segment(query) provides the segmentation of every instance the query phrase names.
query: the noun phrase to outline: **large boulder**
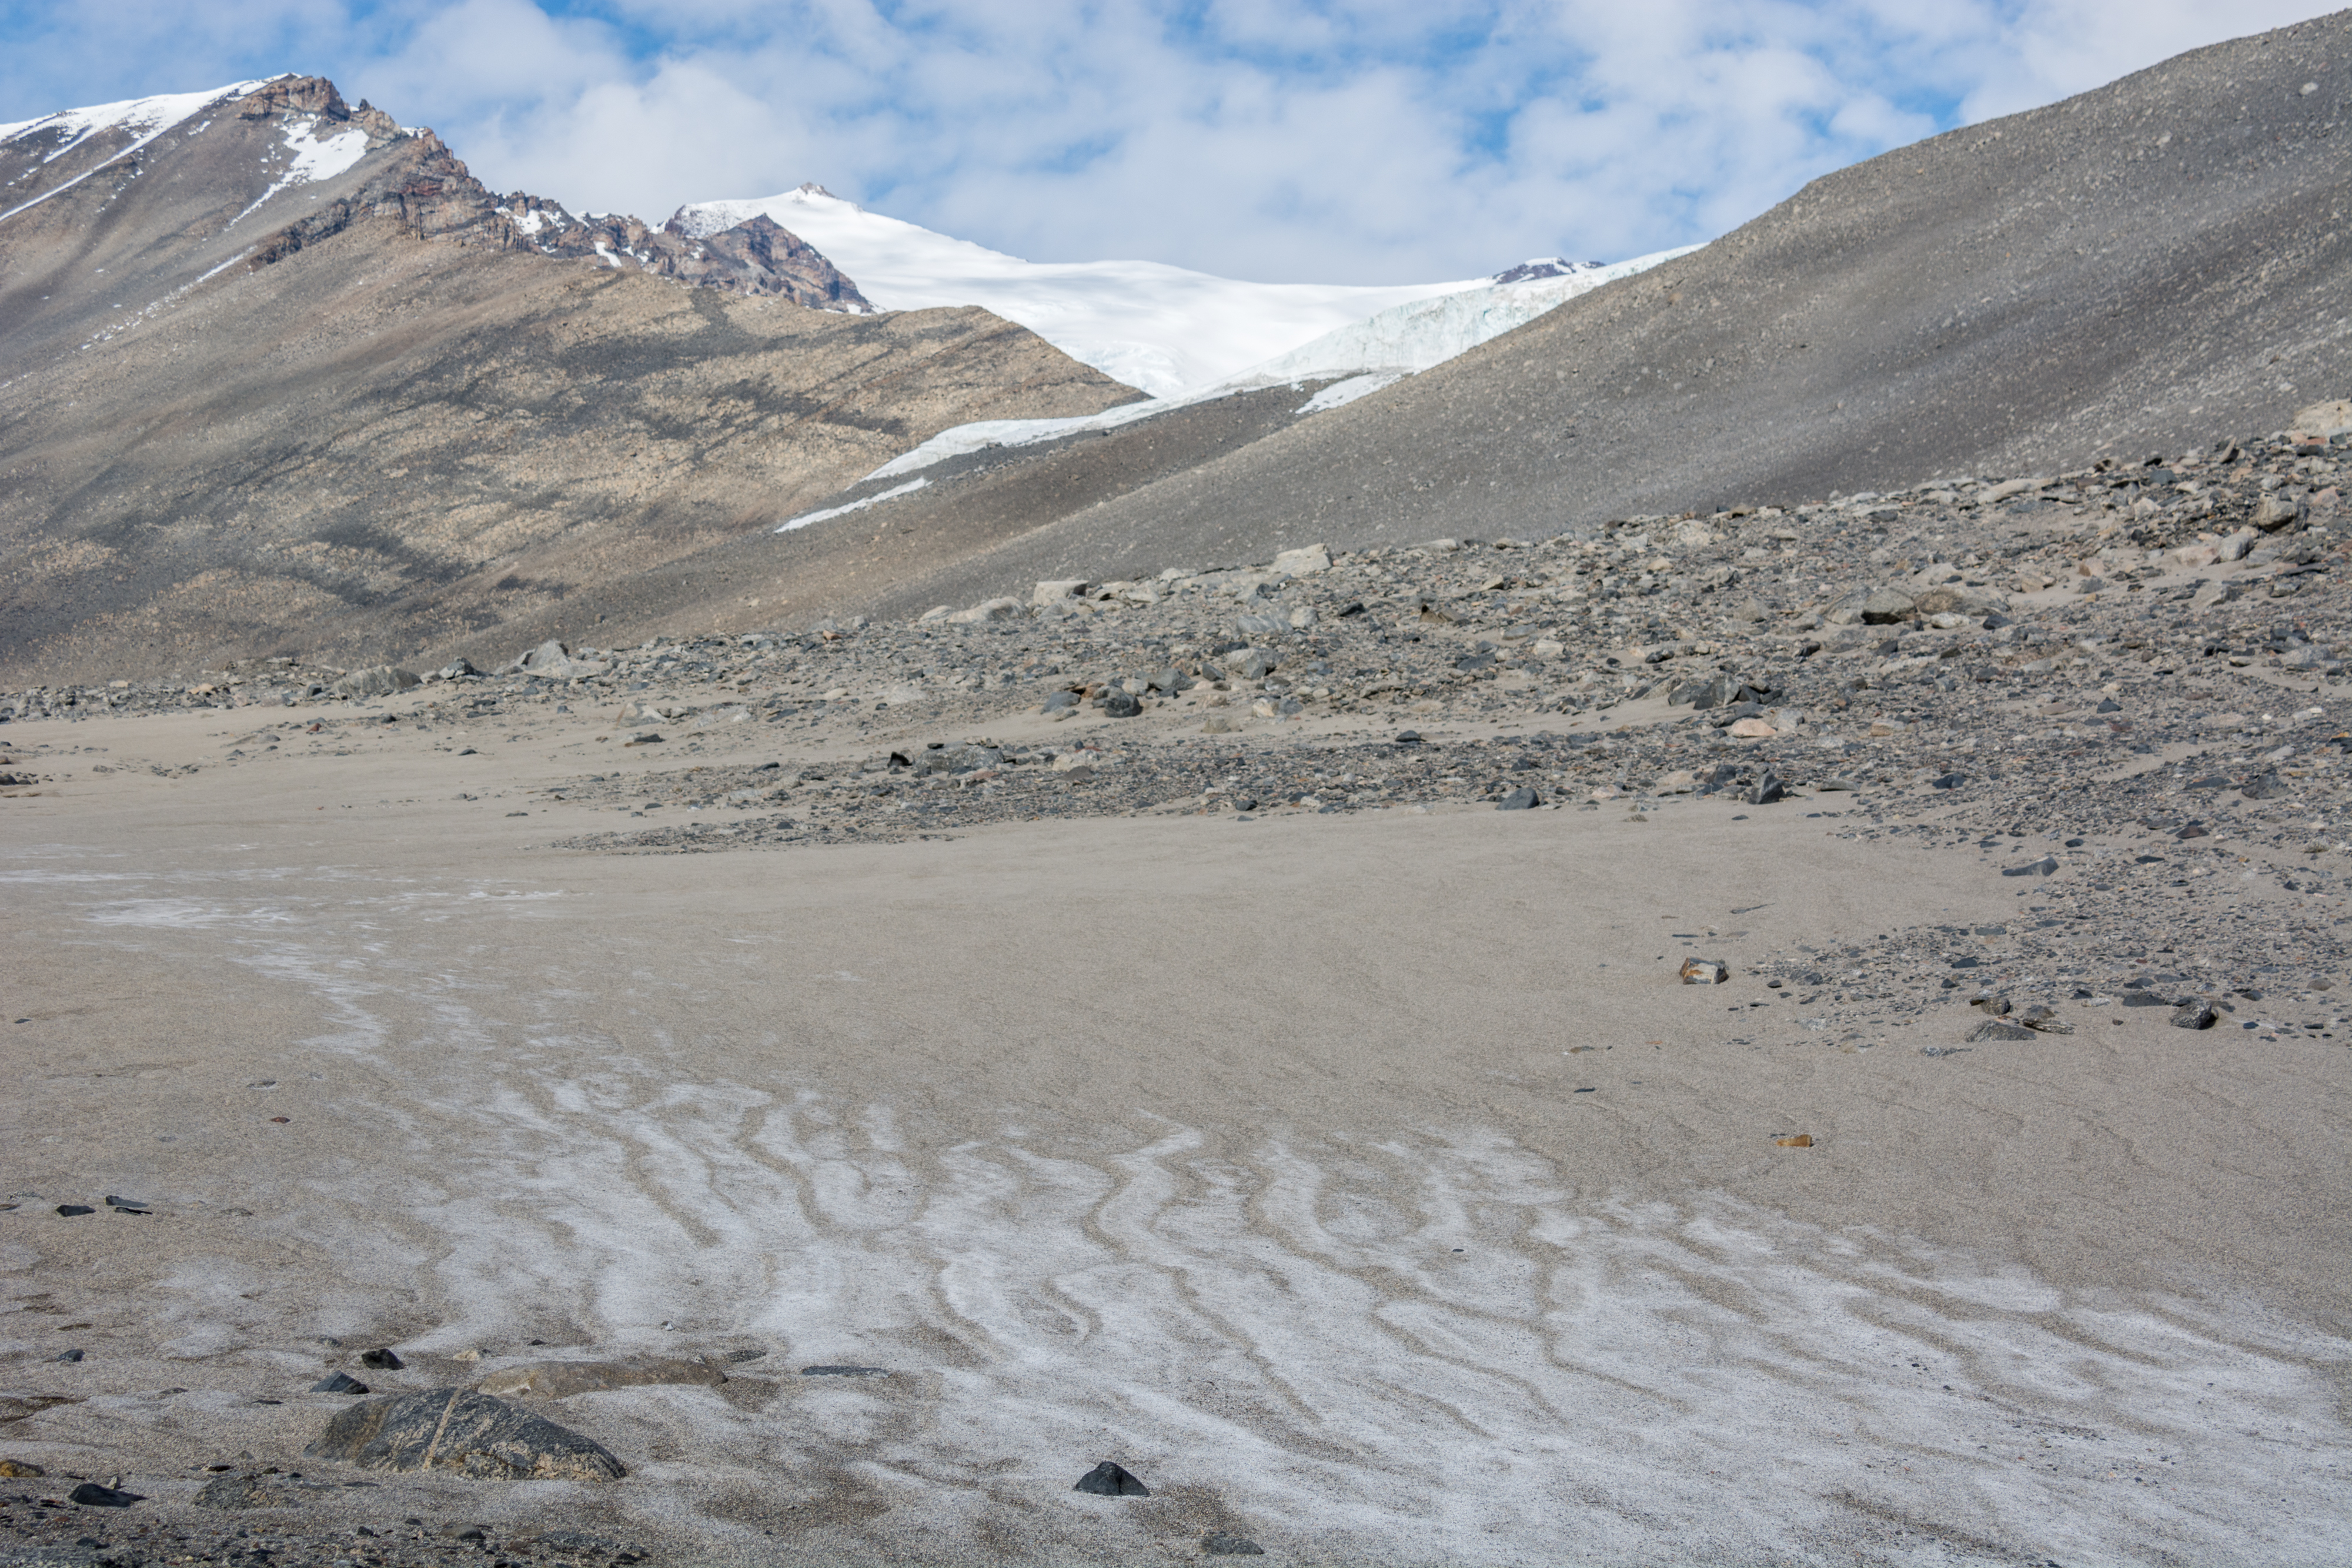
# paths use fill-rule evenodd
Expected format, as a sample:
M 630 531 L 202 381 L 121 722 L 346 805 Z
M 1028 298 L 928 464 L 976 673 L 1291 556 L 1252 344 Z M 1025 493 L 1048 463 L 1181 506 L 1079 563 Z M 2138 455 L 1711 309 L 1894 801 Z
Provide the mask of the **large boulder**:
M 914 771 L 919 776 L 935 773 L 958 774 L 998 767 L 1003 762 L 1004 753 L 1001 748 L 964 742 L 925 751 L 914 758 Z
M 579 1394 L 655 1385 L 695 1385 L 715 1386 L 729 1381 L 720 1370 L 698 1361 L 657 1357 L 590 1362 L 547 1361 L 500 1369 L 481 1379 L 479 1391 L 491 1396 L 562 1398 Z
M 410 671 L 387 664 L 353 671 L 334 681 L 329 689 L 332 695 L 356 700 L 390 695 L 418 686 L 422 678 Z
M 504 1400 L 465 1388 L 438 1388 L 362 1401 L 336 1415 L 320 1438 L 304 1449 L 307 1457 L 348 1462 L 364 1468 L 404 1471 L 448 1470 L 477 1479 L 610 1480 L 625 1475 L 625 1467 L 598 1443 Z
M 1926 589 L 1913 599 L 1913 608 L 1921 617 L 1948 612 L 1974 619 L 2008 610 L 2008 598 L 1996 591 L 1957 583 L 1948 583 Z
M 1843 598 L 1824 613 L 1824 621 L 1838 625 L 1894 623 L 1909 619 L 1915 612 L 1915 601 L 1910 594 L 1889 586 L 1857 591 Z
M 604 674 L 609 666 L 604 662 L 575 658 L 566 645 L 559 640 L 549 640 L 521 655 L 511 667 L 516 672 L 544 679 L 572 679 Z

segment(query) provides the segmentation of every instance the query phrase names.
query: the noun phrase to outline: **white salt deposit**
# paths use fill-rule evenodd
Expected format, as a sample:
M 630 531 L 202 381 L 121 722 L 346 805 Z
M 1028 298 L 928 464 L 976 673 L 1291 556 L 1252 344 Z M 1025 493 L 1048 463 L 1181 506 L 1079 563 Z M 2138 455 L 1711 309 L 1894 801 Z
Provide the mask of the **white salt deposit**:
M 155 977 L 244 967 L 277 1003 L 306 998 L 319 1023 L 293 1053 L 322 1068 L 320 1096 L 364 1095 L 382 1145 L 316 1166 L 299 1187 L 235 1194 L 332 1269 L 309 1286 L 215 1257 L 172 1265 L 156 1285 L 163 1355 L 270 1360 L 308 1335 L 362 1331 L 393 1293 L 438 1315 L 409 1344 L 443 1354 L 530 1333 L 619 1354 L 745 1335 L 775 1345 L 776 1397 L 731 1401 L 707 1388 L 642 1388 L 578 1406 L 651 1482 L 608 1502 L 727 1535 L 732 1493 L 817 1484 L 865 1487 L 933 1549 L 972 1539 L 1083 1538 L 1092 1551 L 1144 1551 L 1148 1516 L 1069 1492 L 1076 1470 L 1113 1455 L 1166 1494 L 1213 1496 L 1272 1551 L 1361 1562 L 1781 1561 L 1864 1518 L 1930 1525 L 1883 1560 L 1946 1563 L 1955 1542 L 2030 1544 L 2034 1561 L 2329 1561 L 2347 1537 L 2338 1477 L 2352 1455 L 2332 1375 L 2352 1345 L 2226 1300 L 2065 1290 L 1999 1261 L 1885 1233 L 1827 1233 L 1727 1192 L 1634 1204 L 1569 1192 L 1548 1160 L 1466 1118 L 1366 1142 L 1339 1128 L 1247 1131 L 1164 1123 L 1077 1155 L 1041 1145 L 1008 1105 L 993 1133 L 944 1142 L 912 1133 L 887 1092 L 856 1099 L 810 1087 L 783 1040 L 752 1077 L 719 1071 L 696 1019 L 712 970 L 647 968 L 620 1014 L 509 941 L 515 919 L 564 920 L 569 904 L 506 911 L 467 884 L 285 869 L 267 896 L 183 872 L 142 900 L 19 880 L 43 920 L 77 921 Z M 792 1369 L 820 1361 L 887 1367 L 887 1380 L 797 1380 Z M 822 988 L 825 977 L 779 973 L 761 983 Z

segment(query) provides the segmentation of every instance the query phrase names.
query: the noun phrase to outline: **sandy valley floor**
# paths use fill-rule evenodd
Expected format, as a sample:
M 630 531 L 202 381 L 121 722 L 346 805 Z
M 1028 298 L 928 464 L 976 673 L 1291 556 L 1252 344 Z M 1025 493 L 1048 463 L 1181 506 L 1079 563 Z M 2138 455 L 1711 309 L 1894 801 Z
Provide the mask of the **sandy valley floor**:
M 1655 816 L 1486 810 L 1036 821 L 906 843 L 623 857 L 560 850 L 565 810 L 452 796 L 576 772 L 586 720 L 468 758 L 421 736 L 255 768 L 81 776 L 0 802 L 5 1000 L 5 1456 L 50 1479 L 3 1483 L 17 1527 L 76 1476 L 120 1483 L 151 1500 L 58 1536 L 121 1545 L 242 1526 L 289 1561 L 429 1546 L 470 1523 L 509 1560 L 784 1561 L 1190 1561 L 1220 1531 L 1291 1562 L 2325 1563 L 2350 1551 L 2345 1041 L 2173 1030 L 2161 1009 L 2086 1010 L 2077 1033 L 1944 1053 L 1978 1013 L 1857 1041 L 1808 1033 L 1745 968 L 1767 951 L 2014 913 L 2015 890 L 1973 854 L 1837 839 L 1816 819 L 1696 799 Z M 542 1406 L 630 1467 L 604 1487 L 369 1473 L 301 1458 L 343 1397 L 305 1391 L 338 1366 L 384 1390 L 453 1385 L 533 1358 L 729 1355 L 730 1382 L 583 1394 Z M 96 743 L 165 768 L 215 755 L 246 723 L 203 712 L 106 723 L 11 726 L 11 747 Z M 189 1506 L 212 1464 L 303 1473 L 292 1506 L 228 1518 Z M 1071 1483 L 1104 1458 L 1144 1479 L 1150 1500 L 1090 1498 Z M 1729 960 L 1727 986 L 1675 983 L 1687 952 Z M 362 1370 L 356 1353 L 383 1344 L 406 1370 Z M 801 1376 L 832 1363 L 885 1368 L 888 1376 Z

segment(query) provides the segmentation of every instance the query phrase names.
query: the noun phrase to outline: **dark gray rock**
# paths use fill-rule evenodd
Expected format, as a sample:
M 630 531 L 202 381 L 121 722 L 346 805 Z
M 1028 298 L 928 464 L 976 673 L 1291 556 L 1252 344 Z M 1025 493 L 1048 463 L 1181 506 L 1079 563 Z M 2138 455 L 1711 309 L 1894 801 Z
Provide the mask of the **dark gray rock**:
M 1774 803 L 1786 798 L 1786 791 L 1782 781 L 1768 772 L 1746 797 L 1746 803 L 1756 805 Z
M 404 1364 L 401 1357 L 391 1349 L 379 1347 L 362 1353 L 360 1358 L 363 1365 L 379 1370 L 400 1370 Z
M 1223 656 L 1222 664 L 1229 674 L 1244 680 L 1261 680 L 1278 667 L 1279 660 L 1275 654 L 1262 648 L 1249 647 L 1229 653 Z
M 1113 688 L 1104 693 L 1100 700 L 1101 710 L 1108 716 L 1115 718 L 1135 717 L 1141 713 L 1141 705 L 1137 695 L 1118 688 Z
M 63 1364 L 80 1364 L 85 1358 L 85 1352 L 78 1347 L 62 1352 L 52 1358 L 54 1362 Z
M 2211 1004 L 2197 998 L 2191 998 L 2179 1003 L 2169 1020 L 2171 1027 L 2200 1030 L 2210 1029 L 2218 1019 L 2218 1011 Z
M 1074 1490 L 1090 1494 L 1110 1497 L 1147 1497 L 1151 1495 L 1145 1484 L 1116 1462 L 1106 1460 L 1099 1463 L 1075 1484 Z
M 2038 1038 L 2034 1030 L 1997 1019 L 1988 1019 L 1969 1032 L 1964 1038 L 1968 1042 L 1978 1042 L 1989 1040 L 2030 1040 Z
M 312 1385 L 309 1392 L 361 1396 L 370 1393 L 370 1386 L 338 1370 Z
M 1535 788 L 1523 786 L 1509 792 L 1498 801 L 1496 809 L 1502 810 L 1513 810 L 1532 809 L 1541 804 L 1540 797 Z
M 307 1457 L 344 1461 L 365 1468 L 403 1471 L 449 1470 L 478 1479 L 545 1479 L 597 1481 L 617 1479 L 627 1472 L 619 1460 L 593 1440 L 500 1399 L 463 1388 L 439 1388 L 364 1401 L 340 1412 L 305 1452 Z
M 126 1508 L 144 1500 L 143 1495 L 91 1482 L 84 1482 L 68 1494 L 68 1500 L 82 1507 Z
M 2146 988 L 2126 988 L 2122 997 L 2122 1005 L 2127 1008 L 2158 1007 L 2170 1007 L 2175 1004 L 2166 996 Z
M 1960 787 L 1968 782 L 1968 776 L 1958 772 L 1948 772 L 1930 779 L 1930 787 L 1939 790 L 1947 790 Z
M 2022 865 L 2003 869 L 2000 874 L 2005 877 L 2047 877 L 2055 873 L 2060 868 L 2060 862 L 2053 856 L 2045 855 L 2039 859 Z
M 94 1206 L 73 1204 L 57 1206 L 56 1212 L 61 1217 L 74 1217 L 90 1214 L 96 1212 Z
M 1205 1555 L 1264 1555 L 1263 1548 L 1247 1537 L 1231 1531 L 1215 1531 L 1203 1536 L 1202 1544 Z

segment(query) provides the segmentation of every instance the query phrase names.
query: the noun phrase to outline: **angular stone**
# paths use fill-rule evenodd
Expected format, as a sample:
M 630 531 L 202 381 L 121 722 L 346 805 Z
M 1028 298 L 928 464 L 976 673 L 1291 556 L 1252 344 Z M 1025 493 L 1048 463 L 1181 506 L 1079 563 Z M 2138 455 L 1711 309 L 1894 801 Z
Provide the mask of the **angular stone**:
M 578 659 L 572 656 L 567 646 L 559 640 L 550 640 L 529 651 L 517 660 L 512 668 L 518 672 L 546 679 L 572 679 L 604 674 L 610 667 L 603 662 Z
M 339 1370 L 310 1386 L 309 1392 L 317 1393 L 362 1396 L 371 1392 L 368 1385 Z
M 1265 1550 L 1247 1537 L 1231 1531 L 1214 1531 L 1205 1535 L 1201 1542 L 1204 1555 L 1263 1555 Z
M 2134 988 L 2126 989 L 2122 997 L 2122 1005 L 2127 1008 L 2154 1007 L 2172 1007 L 2174 1003 L 2159 993 L 2145 988 Z
M 1328 570 L 1331 563 L 1328 548 L 1320 543 L 1277 553 L 1272 564 L 1272 570 L 1294 577 L 1304 576 Z
M 1113 689 L 1104 694 L 1099 704 L 1102 712 L 1108 717 L 1121 718 L 1137 716 L 1142 711 L 1140 702 L 1135 695 L 1119 689 Z
M 715 1386 L 729 1381 L 722 1372 L 700 1362 L 677 1358 L 634 1358 L 625 1360 L 590 1362 L 550 1361 L 501 1369 L 483 1378 L 478 1386 L 482 1393 L 501 1396 L 568 1397 L 579 1394 L 655 1385 L 695 1385 Z
M 1148 1497 L 1151 1495 L 1148 1488 L 1139 1479 L 1113 1461 L 1104 1460 L 1075 1483 L 1074 1490 L 1090 1494 L 1109 1497 Z
M 1786 798 L 1786 789 L 1781 780 L 1769 772 L 1746 797 L 1746 802 L 1752 805 L 1759 805 L 1774 803 Z
M 2218 1020 L 2218 1012 L 2213 1005 L 2198 998 L 2189 998 L 2177 1006 L 2169 1021 L 2171 1027 L 2198 1030 L 2211 1029 Z
M 1685 985 L 1715 985 L 1724 983 L 1728 979 L 1730 973 L 1727 964 L 1718 960 L 1686 958 L 1678 970 L 1679 980 Z
M 328 689 L 331 695 L 355 700 L 393 695 L 417 686 L 422 679 L 412 672 L 391 665 L 380 665 L 352 672 L 333 682 Z
M 1031 602 L 1034 606 L 1042 606 L 1057 601 L 1084 595 L 1091 585 L 1085 580 L 1052 580 L 1039 581 L 1034 586 Z
M 144 1500 L 144 1495 L 86 1481 L 73 1489 L 68 1495 L 68 1500 L 82 1507 L 126 1508 Z
M 1536 789 L 1531 787 L 1523 786 L 1509 792 L 1498 803 L 1496 809 L 1500 810 L 1513 810 L 1532 809 L 1541 804 L 1541 800 Z
M 395 1351 L 383 1347 L 380 1347 L 363 1352 L 360 1358 L 362 1364 L 373 1369 L 396 1371 L 404 1368 L 404 1363 Z
M 1233 651 L 1223 655 L 1221 662 L 1228 674 L 1244 680 L 1260 680 L 1278 667 L 1279 658 L 1265 649 L 1250 647 Z
M 2014 867 L 2003 869 L 2000 873 L 2003 877 L 2047 877 L 2055 873 L 2061 867 L 2054 856 L 2045 855 L 2036 861 Z
M 2305 513 L 2302 503 L 2274 492 L 2264 496 L 2257 504 L 2250 518 L 2253 527 L 2267 531 L 2279 531 L 2302 519 Z
M 1886 624 L 1907 620 L 1915 612 L 1915 600 L 1908 594 L 1889 586 L 1854 591 L 1838 601 L 1824 615 L 1824 621 L 1836 625 Z
M 618 1479 L 627 1472 L 618 1459 L 594 1441 L 496 1397 L 462 1388 L 439 1388 L 364 1401 L 337 1414 L 320 1438 L 305 1448 L 306 1457 L 345 1461 L 363 1468 L 404 1471 L 446 1470 L 478 1479 L 547 1479 L 596 1481 Z
M 2037 1038 L 2034 1030 L 1996 1019 L 1988 1019 L 1970 1030 L 1964 1038 L 1967 1042 L 1978 1042 L 1989 1040 L 2029 1040 Z

